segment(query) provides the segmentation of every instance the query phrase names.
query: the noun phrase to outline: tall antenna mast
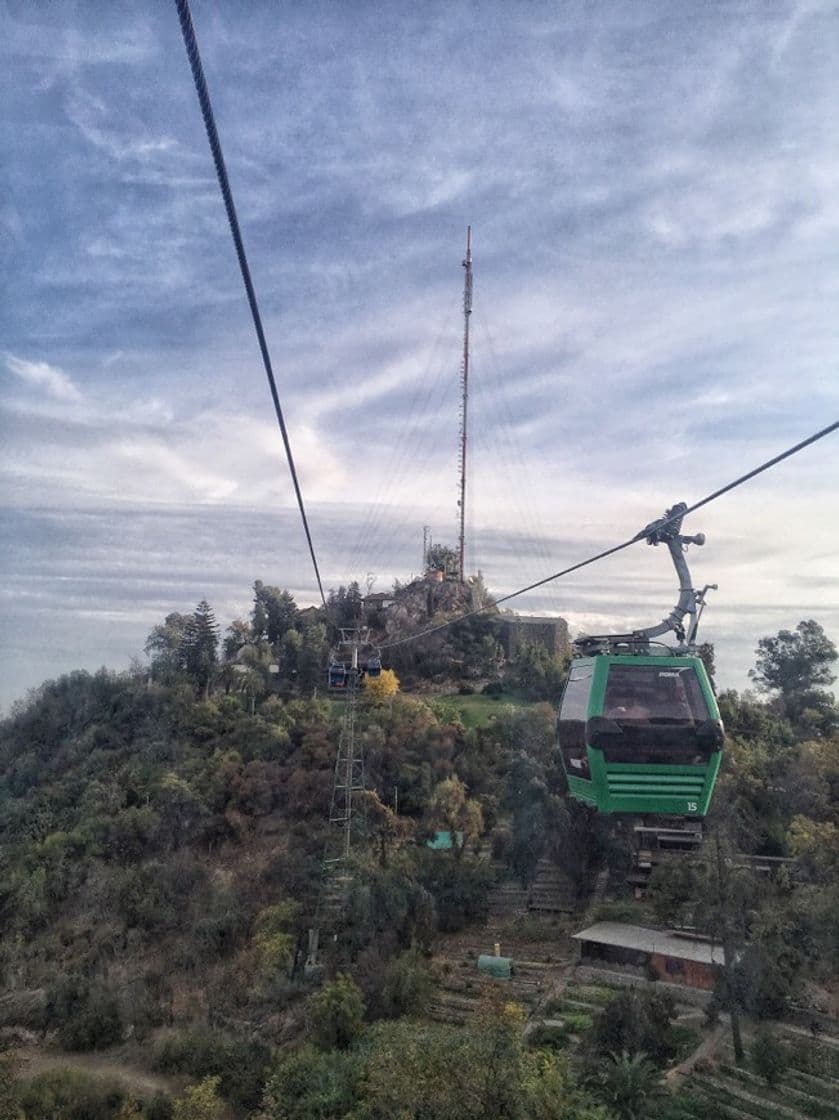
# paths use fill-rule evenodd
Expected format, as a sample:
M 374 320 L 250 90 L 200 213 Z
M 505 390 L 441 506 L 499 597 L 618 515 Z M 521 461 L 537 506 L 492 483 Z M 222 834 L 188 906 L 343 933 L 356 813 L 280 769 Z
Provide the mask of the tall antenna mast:
M 460 520 L 458 566 L 458 577 L 461 584 L 465 581 L 465 526 L 466 502 L 467 440 L 467 416 L 469 360 L 470 354 L 469 343 L 470 321 L 472 310 L 472 284 L 471 225 L 467 229 L 466 257 L 462 263 L 465 270 L 464 297 L 463 301 L 464 323 L 463 358 L 462 367 L 461 442 L 460 461 L 460 489 L 459 508 Z

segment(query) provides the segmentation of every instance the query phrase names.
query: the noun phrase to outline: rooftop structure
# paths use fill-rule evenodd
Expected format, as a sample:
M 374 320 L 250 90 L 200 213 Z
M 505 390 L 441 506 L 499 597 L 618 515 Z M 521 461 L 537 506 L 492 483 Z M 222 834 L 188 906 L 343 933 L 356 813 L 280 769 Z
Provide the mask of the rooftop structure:
M 721 946 L 699 938 L 617 922 L 601 921 L 572 936 L 580 943 L 581 959 L 586 963 L 610 967 L 616 966 L 652 970 L 661 980 L 707 990 L 714 989 L 719 968 L 723 966 L 723 952 Z
M 723 965 L 722 947 L 708 941 L 666 931 L 655 930 L 617 922 L 601 921 L 574 935 L 575 940 L 630 949 L 646 953 L 668 956 L 709 964 Z

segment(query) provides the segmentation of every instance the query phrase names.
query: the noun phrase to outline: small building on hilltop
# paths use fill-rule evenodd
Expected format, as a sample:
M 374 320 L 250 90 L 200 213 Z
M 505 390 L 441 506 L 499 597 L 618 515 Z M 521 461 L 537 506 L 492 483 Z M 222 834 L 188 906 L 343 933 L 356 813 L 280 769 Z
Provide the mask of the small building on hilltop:
M 570 656 L 570 646 L 567 622 L 560 617 L 536 616 L 506 614 L 501 616 L 501 641 L 507 661 L 515 659 L 519 649 L 524 644 L 544 647 L 552 656 L 565 657 Z
M 572 936 L 580 945 L 580 963 L 597 967 L 630 967 L 656 974 L 660 980 L 705 990 L 713 990 L 723 963 L 722 947 L 704 939 L 617 922 L 600 921 Z
M 366 611 L 371 612 L 386 610 L 394 604 L 395 600 L 395 596 L 393 592 L 372 592 L 364 597 L 363 604 Z

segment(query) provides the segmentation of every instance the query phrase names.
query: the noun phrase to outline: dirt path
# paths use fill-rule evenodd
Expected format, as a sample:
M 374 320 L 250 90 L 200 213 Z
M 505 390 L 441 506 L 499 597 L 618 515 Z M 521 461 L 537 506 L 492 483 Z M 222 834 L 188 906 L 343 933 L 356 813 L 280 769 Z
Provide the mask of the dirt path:
M 183 1090 L 189 1079 L 182 1077 L 173 1077 L 150 1072 L 133 1064 L 117 1053 L 101 1054 L 58 1052 L 30 1047 L 25 1047 L 16 1051 L 21 1063 L 20 1076 L 29 1080 L 43 1073 L 60 1068 L 73 1068 L 95 1077 L 117 1079 L 125 1084 L 135 1096 L 146 1099 L 160 1093 L 177 1097 Z
M 679 1084 L 679 1078 L 689 1076 L 700 1059 L 712 1057 L 728 1029 L 728 1024 L 720 1023 L 710 1034 L 705 1037 L 694 1051 L 678 1065 L 669 1070 L 665 1077 L 665 1082 L 672 1087 Z

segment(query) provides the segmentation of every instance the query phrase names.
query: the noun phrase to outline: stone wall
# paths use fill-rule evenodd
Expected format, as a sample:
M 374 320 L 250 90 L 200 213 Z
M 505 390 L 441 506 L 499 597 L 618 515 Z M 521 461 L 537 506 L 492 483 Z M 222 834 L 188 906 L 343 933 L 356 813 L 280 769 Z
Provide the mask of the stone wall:
M 501 620 L 501 640 L 507 659 L 514 659 L 522 643 L 541 646 L 553 655 L 563 657 L 570 656 L 570 646 L 567 622 L 560 617 L 530 616 L 503 616 Z

